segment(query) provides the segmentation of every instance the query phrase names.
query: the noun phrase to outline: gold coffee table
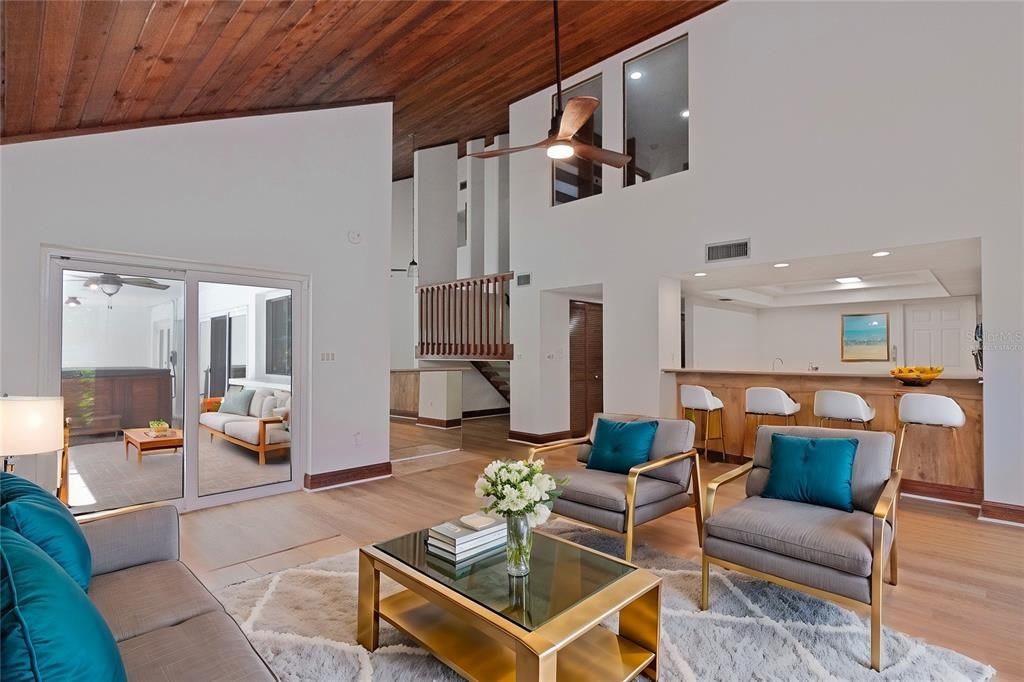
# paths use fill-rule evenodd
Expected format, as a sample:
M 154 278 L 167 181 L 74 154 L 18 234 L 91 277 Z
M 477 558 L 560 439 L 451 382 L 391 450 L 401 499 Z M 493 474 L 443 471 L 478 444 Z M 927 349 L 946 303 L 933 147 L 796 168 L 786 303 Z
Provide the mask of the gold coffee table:
M 489 682 L 575 680 L 624 682 L 644 672 L 656 681 L 660 625 L 660 577 L 609 556 L 556 537 L 535 532 L 529 577 L 513 578 L 506 574 L 504 553 L 453 572 L 426 551 L 426 529 L 359 550 L 358 642 L 372 652 L 378 645 L 379 621 L 382 617 L 465 678 Z M 382 600 L 379 594 L 381 573 L 407 588 Z M 620 620 L 617 635 L 600 623 L 617 612 Z

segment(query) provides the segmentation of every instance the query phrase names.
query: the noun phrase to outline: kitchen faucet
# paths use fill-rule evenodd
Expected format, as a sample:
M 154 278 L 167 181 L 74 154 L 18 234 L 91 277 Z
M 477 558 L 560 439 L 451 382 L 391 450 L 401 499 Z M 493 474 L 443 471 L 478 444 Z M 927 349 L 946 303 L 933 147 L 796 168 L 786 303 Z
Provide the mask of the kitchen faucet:
M 773 361 L 771 367 L 772 371 L 776 371 L 776 364 L 774 363 L 778 362 L 780 366 L 784 365 L 784 360 L 780 357 L 776 357 Z

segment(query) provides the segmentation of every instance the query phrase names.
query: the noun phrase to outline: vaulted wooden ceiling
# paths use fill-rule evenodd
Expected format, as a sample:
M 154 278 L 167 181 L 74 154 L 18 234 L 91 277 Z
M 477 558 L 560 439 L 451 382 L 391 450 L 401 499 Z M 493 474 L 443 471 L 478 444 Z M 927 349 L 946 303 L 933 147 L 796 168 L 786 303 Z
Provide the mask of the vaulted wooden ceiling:
M 507 104 L 554 82 L 550 2 L 337 0 L 3 0 L 2 7 L 3 56 L 2 137 L 7 142 L 130 127 L 394 98 L 394 177 L 409 177 L 412 172 L 412 133 L 417 147 L 490 136 L 508 130 Z M 723 0 L 652 1 L 646 0 L 560 0 L 563 73 L 572 74 L 718 4 Z

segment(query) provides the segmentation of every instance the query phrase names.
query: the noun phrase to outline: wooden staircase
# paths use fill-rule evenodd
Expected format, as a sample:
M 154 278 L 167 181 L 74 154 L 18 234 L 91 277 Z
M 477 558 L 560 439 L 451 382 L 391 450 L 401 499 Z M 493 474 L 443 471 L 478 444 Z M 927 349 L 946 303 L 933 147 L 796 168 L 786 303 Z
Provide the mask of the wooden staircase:
M 508 362 L 498 361 L 472 361 L 473 366 L 491 385 L 506 401 L 510 401 L 510 368 Z

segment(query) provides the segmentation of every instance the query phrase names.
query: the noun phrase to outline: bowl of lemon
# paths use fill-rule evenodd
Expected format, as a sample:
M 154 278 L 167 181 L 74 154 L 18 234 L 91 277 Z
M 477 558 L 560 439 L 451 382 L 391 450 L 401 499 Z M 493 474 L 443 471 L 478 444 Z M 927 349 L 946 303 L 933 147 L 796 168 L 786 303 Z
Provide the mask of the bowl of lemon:
M 909 366 L 907 367 L 897 367 L 890 370 L 890 374 L 906 386 L 927 386 L 943 372 L 944 368 L 940 366 Z

